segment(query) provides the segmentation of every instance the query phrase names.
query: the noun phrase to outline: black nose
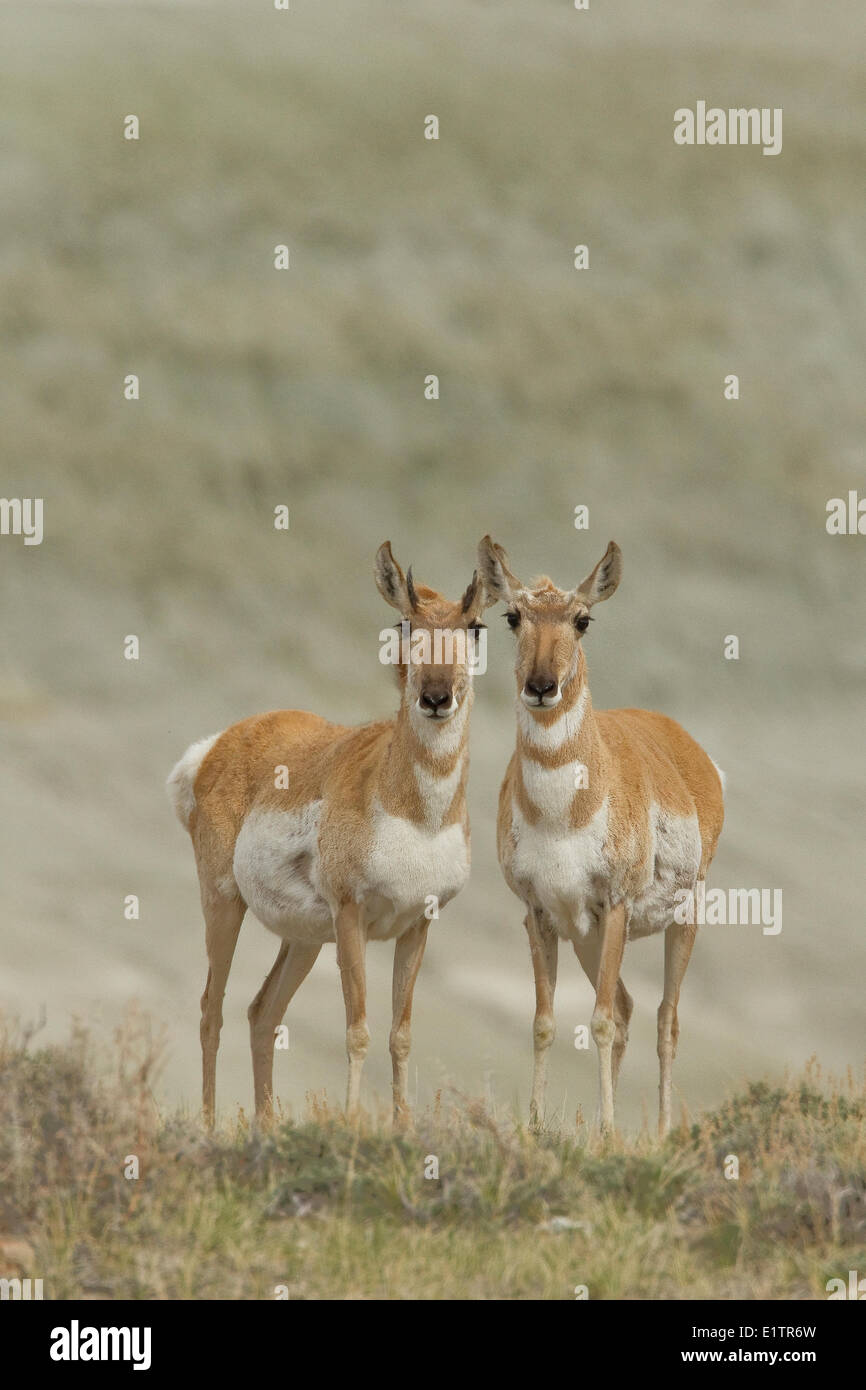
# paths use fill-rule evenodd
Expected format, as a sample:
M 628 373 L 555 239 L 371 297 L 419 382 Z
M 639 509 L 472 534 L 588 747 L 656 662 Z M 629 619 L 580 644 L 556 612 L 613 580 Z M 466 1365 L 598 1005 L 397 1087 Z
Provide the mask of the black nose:
M 536 677 L 526 682 L 526 688 L 529 693 L 540 699 L 547 695 L 555 692 L 557 688 L 557 682 L 553 680 L 544 681 L 543 677 Z
M 439 690 L 430 690 L 421 694 L 419 702 L 422 707 L 435 711 L 444 706 L 450 706 L 452 699 L 452 695 L 450 691 L 442 692 Z

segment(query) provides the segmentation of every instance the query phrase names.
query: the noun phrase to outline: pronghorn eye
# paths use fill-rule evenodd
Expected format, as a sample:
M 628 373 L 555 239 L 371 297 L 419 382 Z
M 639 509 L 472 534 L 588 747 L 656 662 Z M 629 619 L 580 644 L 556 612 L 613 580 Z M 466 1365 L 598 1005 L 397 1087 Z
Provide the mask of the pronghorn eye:
M 520 614 L 514 611 L 509 611 L 504 615 L 509 626 L 513 630 L 519 626 L 520 620 Z
M 579 632 L 585 632 L 587 629 L 589 624 L 592 619 L 586 615 L 582 615 L 575 619 L 575 626 Z

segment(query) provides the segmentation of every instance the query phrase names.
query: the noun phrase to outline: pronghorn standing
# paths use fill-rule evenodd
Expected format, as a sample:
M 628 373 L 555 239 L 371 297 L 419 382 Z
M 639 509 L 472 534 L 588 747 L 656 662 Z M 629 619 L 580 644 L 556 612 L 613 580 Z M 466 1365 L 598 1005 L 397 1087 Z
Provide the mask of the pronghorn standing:
M 347 1018 L 348 1114 L 358 1112 L 362 1065 L 367 1051 L 365 952 L 367 940 L 395 940 L 391 1050 L 395 1121 L 407 1119 L 407 1084 L 413 990 L 424 951 L 433 897 L 440 908 L 460 890 L 469 874 L 469 826 L 465 799 L 474 648 L 485 594 L 476 574 L 457 604 L 404 576 L 386 541 L 377 552 L 375 575 L 380 594 L 401 613 L 404 645 L 396 667 L 402 698 L 396 719 L 351 728 L 335 725 L 313 714 L 291 710 L 255 716 L 189 748 L 169 776 L 168 787 L 179 818 L 192 837 L 200 883 L 209 969 L 202 1003 L 203 1108 L 207 1123 L 214 1123 L 216 1061 L 227 977 L 246 908 L 282 940 L 276 961 L 249 1010 L 256 1114 L 263 1119 L 271 1113 L 274 1036 L 289 1002 L 310 971 L 324 943 L 336 941 Z
M 508 603 L 507 621 L 517 635 L 518 745 L 506 772 L 499 801 L 498 854 L 507 884 L 524 903 L 536 988 L 531 1121 L 537 1127 L 543 1119 L 547 1056 L 555 1034 L 553 1006 L 559 939 L 569 940 L 597 994 L 590 1028 L 599 1053 L 600 1127 L 609 1132 L 614 1123 L 614 1089 L 627 1040 L 632 1001 L 619 975 L 626 940 L 665 931 L 664 994 L 658 1013 L 660 1084 L 659 1133 L 664 1135 L 671 1125 L 671 1069 L 678 1036 L 677 1005 L 697 927 L 674 920 L 678 891 L 693 891 L 707 873 L 723 824 L 723 781 L 718 767 L 680 725 L 662 714 L 636 709 L 593 711 L 580 639 L 591 621 L 590 608 L 613 595 L 621 576 L 621 553 L 614 541 L 584 583 L 569 591 L 558 590 L 546 576 L 525 587 L 511 572 L 505 551 L 487 536 L 479 545 L 479 565 L 489 600 Z

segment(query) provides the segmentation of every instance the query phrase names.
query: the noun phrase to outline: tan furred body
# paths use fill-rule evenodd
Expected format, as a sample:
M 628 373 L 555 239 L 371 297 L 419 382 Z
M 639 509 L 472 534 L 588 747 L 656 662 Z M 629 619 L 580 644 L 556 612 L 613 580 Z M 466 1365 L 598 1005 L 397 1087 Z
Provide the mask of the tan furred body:
M 469 695 L 446 751 L 424 746 L 403 708 L 396 719 L 354 728 L 335 725 L 315 715 L 298 711 L 279 711 L 249 718 L 225 730 L 206 754 L 195 778 L 195 806 L 188 827 L 201 873 L 225 895 L 240 895 L 260 922 L 285 940 L 322 944 L 335 941 L 334 915 L 344 901 L 363 903 L 371 940 L 397 937 L 423 915 L 427 897 L 434 893 L 442 906 L 463 886 L 469 872 L 469 829 L 465 800 Z M 444 792 L 432 807 L 422 794 L 422 787 L 438 783 Z M 275 786 L 277 768 L 286 768 L 284 788 Z
M 593 710 L 580 638 L 591 620 L 589 609 L 615 592 L 621 572 L 620 552 L 613 542 L 591 575 L 574 591 L 560 591 L 545 577 L 526 587 L 511 573 L 504 550 L 486 537 L 479 547 L 479 564 L 489 595 L 509 603 L 509 622 L 517 634 L 517 744 L 500 791 L 497 833 L 499 859 L 506 882 L 527 907 L 526 923 L 536 981 L 535 1058 L 531 1112 L 534 1125 L 542 1124 L 548 1050 L 555 1035 L 553 1008 L 559 940 L 570 941 L 597 994 L 591 1029 L 599 1051 L 599 1118 L 603 1131 L 613 1129 L 615 1085 L 627 1041 L 632 1002 L 619 975 L 626 940 L 665 932 L 665 989 L 657 1020 L 660 1073 L 659 1130 L 664 1134 L 670 1126 L 671 1070 L 678 1033 L 677 1009 L 680 987 L 694 941 L 695 924 L 677 922 L 675 912 L 706 874 L 715 852 L 724 817 L 722 774 L 713 761 L 679 724 L 662 714 L 639 709 Z
M 412 997 L 430 922 L 469 877 L 469 825 L 465 799 L 472 686 L 471 663 L 451 654 L 451 659 L 396 667 L 402 702 L 395 718 L 358 727 L 340 726 L 303 711 L 277 711 L 243 720 L 215 738 L 193 745 L 172 771 L 168 786 L 179 817 L 191 835 L 200 882 L 209 960 L 208 982 L 202 1000 L 203 1106 L 208 1123 L 214 1118 L 216 1056 L 222 1019 L 221 1004 L 241 923 L 247 909 L 282 941 L 275 965 L 249 1011 L 257 1115 L 265 1119 L 271 1112 L 274 1033 L 291 998 L 312 967 L 323 944 L 335 940 L 347 1015 L 348 1112 L 358 1112 L 362 1063 L 367 1050 L 365 954 L 367 940 L 395 940 L 392 1051 L 396 1121 L 405 1122 Z M 472 631 L 484 600 L 475 580 L 457 605 L 404 577 L 385 544 L 377 555 L 377 581 L 383 594 L 416 629 Z

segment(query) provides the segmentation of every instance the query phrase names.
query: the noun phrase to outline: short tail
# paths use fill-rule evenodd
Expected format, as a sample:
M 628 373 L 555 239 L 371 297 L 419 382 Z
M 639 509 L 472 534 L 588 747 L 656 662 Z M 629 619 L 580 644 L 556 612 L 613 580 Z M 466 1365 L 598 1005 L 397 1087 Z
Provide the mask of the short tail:
M 173 769 L 166 782 L 167 792 L 180 822 L 188 831 L 192 815 L 196 807 L 194 788 L 196 778 L 204 758 L 221 735 L 218 734 L 191 744 Z
M 725 799 L 727 780 L 726 774 L 713 759 L 711 759 L 720 779 L 722 789 L 723 799 Z

